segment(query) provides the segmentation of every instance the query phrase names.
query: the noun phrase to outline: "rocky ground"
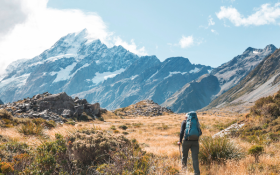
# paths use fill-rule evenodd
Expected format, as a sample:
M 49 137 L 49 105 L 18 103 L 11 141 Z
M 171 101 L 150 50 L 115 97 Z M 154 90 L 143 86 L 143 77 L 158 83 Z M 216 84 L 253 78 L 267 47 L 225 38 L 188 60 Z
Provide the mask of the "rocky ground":
M 100 107 L 99 103 L 89 104 L 86 99 L 80 99 L 76 96 L 74 99 L 66 94 L 65 92 L 57 94 L 52 94 L 45 92 L 46 93 L 36 95 L 31 98 L 26 98 L 22 100 L 16 102 L 0 105 L 0 109 L 5 109 L 9 112 L 15 117 L 22 118 L 42 118 L 46 120 L 53 120 L 56 122 L 62 123 L 67 121 L 66 118 L 78 118 L 84 115 L 91 117 L 93 119 L 100 117 Z
M 118 110 L 112 111 L 118 116 L 159 116 L 167 114 L 173 113 L 170 109 L 163 107 L 159 105 L 151 100 L 144 100 L 137 103 L 124 108 L 116 109 Z

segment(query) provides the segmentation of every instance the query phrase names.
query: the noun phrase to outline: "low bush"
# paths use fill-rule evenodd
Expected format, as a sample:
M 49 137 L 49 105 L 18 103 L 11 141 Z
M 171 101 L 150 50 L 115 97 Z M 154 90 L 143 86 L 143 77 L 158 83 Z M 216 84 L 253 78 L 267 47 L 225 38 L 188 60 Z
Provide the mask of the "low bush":
M 118 130 L 115 130 L 112 132 L 116 134 L 119 133 L 121 132 Z
M 50 129 L 53 128 L 55 128 L 57 125 L 54 120 L 49 120 L 47 121 L 46 122 L 45 120 L 44 125 Z
M 75 126 L 75 121 L 69 121 L 64 124 L 67 124 Z
M 13 117 L 11 113 L 4 109 L 0 109 L 0 119 L 7 119 L 12 120 Z
M 19 132 L 24 134 L 25 135 L 42 135 L 43 133 L 43 124 L 38 121 L 35 122 L 37 123 L 30 122 L 30 121 L 25 124 L 22 124 L 18 129 Z
M 262 153 L 264 150 L 263 146 L 259 145 L 254 145 L 248 150 L 248 154 L 253 155 L 255 158 L 255 162 L 258 163 L 259 161 L 259 157 Z
M 77 119 L 79 121 L 88 121 L 93 120 L 92 117 L 87 114 L 88 113 L 83 112 L 82 115 L 78 116 Z
M 112 130 L 116 130 L 116 129 L 115 125 L 113 125 L 109 128 Z
M 224 137 L 218 137 L 214 138 L 210 137 L 202 137 L 200 141 L 200 150 L 199 155 L 200 159 L 203 164 L 210 164 L 214 162 L 221 163 L 222 163 L 226 160 L 231 159 L 239 159 L 243 157 L 244 155 L 243 151 L 241 151 L 241 149 L 236 147 L 230 140 Z
M 119 128 L 125 130 L 128 128 L 126 125 L 120 125 Z
M 117 148 L 130 143 L 128 139 L 127 139 L 122 135 L 111 135 L 108 133 L 104 131 L 97 131 L 93 133 L 76 133 L 68 138 L 67 137 L 67 142 L 70 142 L 69 147 L 76 160 L 79 160 L 84 165 L 88 165 L 92 164 L 93 161 L 94 163 L 95 164 L 100 164 L 105 163 L 109 160 L 109 156 L 108 153 L 112 151 L 116 151 Z

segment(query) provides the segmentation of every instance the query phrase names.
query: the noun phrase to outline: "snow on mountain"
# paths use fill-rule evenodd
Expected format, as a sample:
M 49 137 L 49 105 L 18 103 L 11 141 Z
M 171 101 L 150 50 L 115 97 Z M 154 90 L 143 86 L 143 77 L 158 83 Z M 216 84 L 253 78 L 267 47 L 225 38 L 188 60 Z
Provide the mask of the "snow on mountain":
M 107 79 L 113 77 L 122 72 L 135 61 L 140 58 L 138 56 L 128 51 L 121 46 L 116 46 L 109 48 L 98 40 L 90 40 L 86 29 L 80 32 L 68 34 L 56 42 L 50 49 L 46 50 L 41 54 L 29 60 L 21 60 L 14 62 L 7 68 L 6 73 L 0 80 L 0 97 L 5 102 L 10 102 L 47 91 L 51 93 L 58 93 L 64 91 L 70 95 L 76 93 L 87 90 L 97 85 Z
M 113 78 L 108 79 L 97 86 L 87 91 L 82 92 L 72 95 L 82 98 L 86 98 L 90 102 L 99 102 L 103 108 L 114 109 L 121 107 L 125 107 L 145 99 L 150 99 L 159 104 L 163 103 L 167 98 L 188 82 L 196 79 L 213 68 L 209 66 L 191 64 L 187 58 L 179 57 L 168 58 L 164 62 L 160 62 L 155 56 L 146 56 L 140 58 L 136 61 L 123 72 L 117 75 Z M 200 71 L 189 73 L 196 68 Z
M 235 57 L 231 60 L 212 70 L 208 70 L 212 76 L 207 76 L 203 75 L 198 81 L 191 82 L 187 84 L 167 99 L 162 105 L 169 108 L 175 112 L 186 112 L 200 109 L 206 106 L 214 99 L 227 91 L 236 85 L 247 75 L 264 59 L 275 51 L 276 47 L 273 45 L 269 45 L 262 49 L 257 49 L 249 47 L 242 54 Z M 213 89 L 210 92 L 209 89 Z M 204 88 L 207 87 L 207 89 Z
M 267 96 L 272 95 L 278 91 L 279 91 L 280 81 L 280 48 L 274 52 L 274 53 L 267 57 L 254 69 L 235 86 L 211 102 L 207 108 L 220 107 L 231 105 L 238 106 L 238 105 L 247 106 L 251 105 L 257 100 L 262 97 L 266 97 Z

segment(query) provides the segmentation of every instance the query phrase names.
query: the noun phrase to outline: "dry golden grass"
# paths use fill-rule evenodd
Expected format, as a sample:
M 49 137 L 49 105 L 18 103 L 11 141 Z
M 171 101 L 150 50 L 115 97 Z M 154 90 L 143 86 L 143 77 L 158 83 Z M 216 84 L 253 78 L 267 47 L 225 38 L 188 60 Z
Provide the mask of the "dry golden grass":
M 87 128 L 95 128 L 109 131 L 110 132 L 114 132 L 110 128 L 113 124 L 122 134 L 123 130 L 118 127 L 121 125 L 125 125 L 129 127 L 124 131 L 129 133 L 126 137 L 137 140 L 145 151 L 150 152 L 159 156 L 166 156 L 165 163 L 177 169 L 181 169 L 179 148 L 176 143 L 179 139 L 179 135 L 181 123 L 185 118 L 185 114 L 169 114 L 169 115 L 154 117 L 134 117 L 123 119 L 108 116 L 105 118 L 105 122 L 98 121 L 88 122 L 78 122 L 75 126 L 69 125 L 60 125 L 53 129 L 48 130 L 44 130 L 44 135 L 51 140 L 55 139 L 55 134 L 59 133 L 64 136 L 71 134 L 80 129 Z M 246 174 L 271 174 L 277 170 L 280 171 L 280 142 L 265 147 L 265 153 L 260 158 L 260 162 L 256 165 L 254 158 L 248 155 L 239 161 L 228 161 L 224 164 L 219 164 L 221 165 L 214 164 L 209 167 L 201 164 L 201 174 L 229 174 L 233 175 Z M 241 115 L 237 113 L 222 111 L 218 112 L 209 111 L 197 113 L 201 125 L 203 126 L 202 131 L 204 136 L 211 136 L 220 131 L 215 125 L 228 123 L 234 120 L 243 120 L 245 115 Z M 1 135 L 17 140 L 21 142 L 25 142 L 30 145 L 39 145 L 41 142 L 40 138 L 33 136 L 25 136 L 19 133 L 16 127 L 14 128 L 0 129 Z M 245 142 L 237 138 L 231 140 L 246 152 L 252 145 L 251 143 Z M 188 169 L 191 171 L 191 167 Z

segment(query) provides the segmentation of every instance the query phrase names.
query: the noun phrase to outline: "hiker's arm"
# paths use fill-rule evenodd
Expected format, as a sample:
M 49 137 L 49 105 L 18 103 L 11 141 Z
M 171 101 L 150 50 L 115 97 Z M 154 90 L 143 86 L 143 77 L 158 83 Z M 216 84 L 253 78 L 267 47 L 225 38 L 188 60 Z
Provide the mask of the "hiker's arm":
M 182 144 L 182 141 L 184 134 L 186 126 L 186 122 L 184 120 L 181 125 L 180 137 L 180 141 Z

